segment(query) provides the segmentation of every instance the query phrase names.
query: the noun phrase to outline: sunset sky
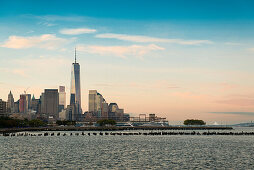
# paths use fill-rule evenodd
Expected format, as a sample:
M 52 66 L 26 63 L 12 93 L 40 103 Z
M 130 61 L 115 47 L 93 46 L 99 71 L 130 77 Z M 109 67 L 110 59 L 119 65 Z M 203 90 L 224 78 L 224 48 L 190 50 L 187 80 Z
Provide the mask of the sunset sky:
M 229 124 L 243 122 L 249 122 L 254 119 L 254 1 L 218 0 L 207 1 L 201 0 L 180 0 L 176 1 L 164 0 L 120 0 L 69 1 L 26 0 L 20 1 L 0 0 L 0 99 L 6 100 L 10 89 L 13 93 L 15 101 L 19 99 L 19 95 L 26 90 L 38 99 L 45 88 L 58 88 L 59 84 L 67 87 L 67 103 L 69 103 L 69 95 L 71 68 L 74 57 L 74 48 L 77 47 L 77 60 L 81 66 L 82 108 L 86 112 L 88 103 L 88 90 L 96 89 L 102 94 L 108 103 L 115 102 L 128 113 L 135 116 L 141 113 L 155 113 L 159 116 L 166 117 L 170 124 L 178 124 L 188 118 L 204 119 L 208 124 L 218 123 Z

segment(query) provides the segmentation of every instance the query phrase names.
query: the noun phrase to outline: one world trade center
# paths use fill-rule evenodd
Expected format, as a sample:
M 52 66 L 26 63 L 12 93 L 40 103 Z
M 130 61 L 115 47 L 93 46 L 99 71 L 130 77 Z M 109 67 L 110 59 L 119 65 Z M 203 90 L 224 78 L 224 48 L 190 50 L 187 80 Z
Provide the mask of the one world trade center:
M 72 116 L 74 118 L 72 119 L 78 120 L 81 116 L 82 112 L 81 105 L 81 93 L 80 76 L 80 67 L 79 63 L 76 62 L 76 48 L 75 49 L 75 62 L 73 63 L 72 63 L 71 80 L 70 98 L 70 105 L 75 106 L 76 106 L 75 111 Z

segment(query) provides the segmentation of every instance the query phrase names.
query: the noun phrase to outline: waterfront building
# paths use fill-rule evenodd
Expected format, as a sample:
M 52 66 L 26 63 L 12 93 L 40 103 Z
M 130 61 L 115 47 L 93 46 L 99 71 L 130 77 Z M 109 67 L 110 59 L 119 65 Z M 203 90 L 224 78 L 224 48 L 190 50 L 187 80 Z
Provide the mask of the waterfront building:
M 42 92 L 42 98 L 43 98 L 42 102 L 43 110 L 42 108 L 42 113 L 46 114 L 48 118 L 48 119 L 53 120 L 57 120 L 59 117 L 59 96 L 58 89 L 46 89 L 45 89 L 43 94 Z
M 124 119 L 124 109 L 120 109 L 117 104 L 118 103 L 110 103 L 109 106 L 109 111 L 108 115 L 109 119 L 112 119 L 118 121 L 123 121 Z
M 14 101 L 14 113 L 19 113 L 20 112 L 19 109 L 19 101 L 18 99 L 15 103 Z
M 1 116 L 6 114 L 7 110 L 7 103 L 1 99 L 0 100 L 0 114 Z
M 10 90 L 10 93 L 8 95 L 7 108 L 7 110 L 9 113 L 13 113 L 14 111 L 14 100 L 13 95 Z
M 104 102 L 102 104 L 102 118 L 104 119 L 108 119 L 108 114 L 109 110 L 108 103 Z
M 72 63 L 71 80 L 70 98 L 70 105 L 74 105 L 73 106 L 77 104 L 78 116 L 79 117 L 81 117 L 82 112 L 81 105 L 81 93 L 80 76 L 80 67 L 79 63 L 76 62 L 76 49 L 75 50 L 75 62 L 73 63 Z
M 24 113 L 24 114 L 28 113 L 28 111 L 30 107 L 31 99 L 31 94 L 22 94 L 20 95 L 19 104 L 19 111 L 20 113 Z
M 69 119 L 67 117 L 67 109 L 63 109 L 60 113 L 59 111 L 59 118 L 61 121 Z
M 96 91 L 98 90 L 89 90 L 89 98 L 88 102 L 89 100 L 88 108 L 89 106 L 88 112 L 94 113 L 98 118 L 103 118 L 107 119 L 108 117 L 108 105 L 105 100 L 101 94 Z
M 44 107 L 45 109 L 44 105 L 45 101 L 44 103 L 44 93 L 42 93 L 40 97 L 41 104 L 40 105 L 40 113 L 45 113 L 45 112 L 44 109 L 45 111 Z
M 88 112 L 95 112 L 97 107 L 96 104 L 96 99 L 97 91 L 95 90 L 89 90 L 89 97 L 88 102 L 89 100 L 88 107 Z
M 73 103 L 69 105 L 68 105 L 66 109 L 66 116 L 67 120 L 73 121 L 77 121 L 81 119 L 81 117 L 78 111 L 78 105 L 77 103 Z
M 40 112 L 39 111 L 40 105 L 40 99 L 35 99 L 34 94 L 31 101 L 31 104 L 30 109 L 36 113 Z
M 65 86 L 59 86 L 59 105 L 62 105 L 64 109 L 66 106 L 66 97 Z
M 118 105 L 115 103 L 110 103 L 109 107 L 109 111 L 112 112 L 116 112 L 118 108 Z

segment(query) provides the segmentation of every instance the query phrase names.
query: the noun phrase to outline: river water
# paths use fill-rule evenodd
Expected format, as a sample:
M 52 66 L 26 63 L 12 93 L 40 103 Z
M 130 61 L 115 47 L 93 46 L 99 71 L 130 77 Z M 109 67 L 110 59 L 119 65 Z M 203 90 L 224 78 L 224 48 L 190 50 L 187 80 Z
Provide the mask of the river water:
M 60 132 L 61 136 L 22 136 L 8 137 L 0 136 L 0 167 L 3 169 L 90 169 L 245 169 L 254 169 L 254 136 L 173 136 L 146 136 L 142 135 L 138 136 L 109 136 L 89 135 L 81 136 L 69 135 L 72 132 L 65 132 Z M 254 129 L 244 129 L 244 131 L 254 131 Z M 62 136 L 63 133 L 67 133 L 67 136 Z M 238 129 L 240 132 L 242 129 Z

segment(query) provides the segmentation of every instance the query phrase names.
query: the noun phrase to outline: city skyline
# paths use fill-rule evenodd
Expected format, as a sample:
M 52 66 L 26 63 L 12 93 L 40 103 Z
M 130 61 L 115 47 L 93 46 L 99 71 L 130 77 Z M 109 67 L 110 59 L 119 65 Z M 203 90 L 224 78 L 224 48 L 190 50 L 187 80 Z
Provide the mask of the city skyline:
M 251 8 L 254 4 L 251 0 L 243 3 L 239 1 L 219 1 L 213 2 L 191 1 L 151 3 L 153 1 L 125 1 L 120 4 L 112 0 L 105 2 L 96 3 L 85 1 L 77 1 L 74 9 L 70 9 L 71 1 L 67 1 L 60 10 L 54 1 L 49 5 L 43 2 L 24 1 L 23 9 L 19 8 L 19 2 L 11 4 L 4 0 L 0 4 L 0 64 L 0 98 L 7 102 L 10 89 L 16 101 L 26 88 L 30 87 L 27 93 L 34 94 L 37 99 L 45 88 L 56 89 L 61 85 L 66 86 L 66 93 L 67 105 L 70 98 L 70 72 L 73 60 L 73 48 L 77 48 L 78 61 L 82 67 L 80 71 L 82 110 L 88 110 L 88 98 L 89 90 L 95 89 L 107 97 L 108 104 L 115 101 L 129 113 L 158 113 L 162 117 L 166 117 L 170 121 L 180 121 L 190 118 L 204 119 L 208 122 L 221 122 L 225 123 L 250 121 L 254 119 L 254 80 L 252 79 L 254 72 L 252 65 L 254 52 L 253 30 L 254 24 L 254 13 Z M 181 3 L 189 4 L 183 7 Z

